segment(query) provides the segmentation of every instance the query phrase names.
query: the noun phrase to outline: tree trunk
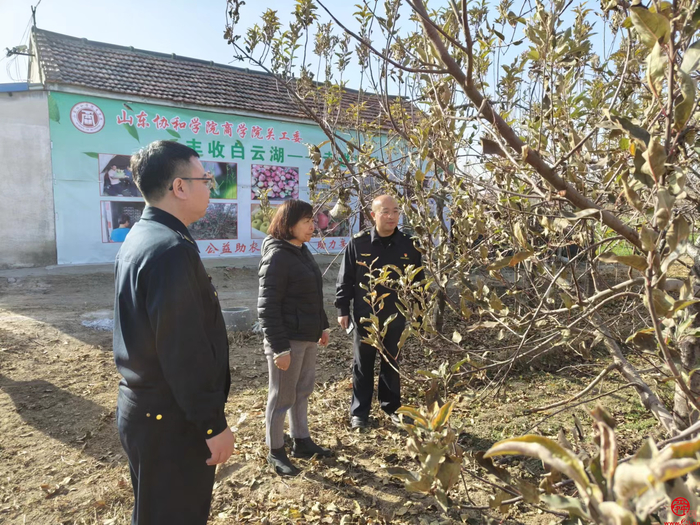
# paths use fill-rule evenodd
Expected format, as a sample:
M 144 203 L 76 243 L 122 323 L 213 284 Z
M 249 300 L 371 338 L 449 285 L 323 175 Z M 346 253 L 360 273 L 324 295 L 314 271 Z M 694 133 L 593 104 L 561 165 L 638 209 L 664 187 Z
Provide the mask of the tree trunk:
M 683 391 L 676 384 L 674 400 L 674 417 L 679 428 L 683 429 L 695 423 L 700 419 L 700 415 L 695 407 L 686 397 Z M 700 365 L 700 339 L 696 337 L 683 337 L 680 342 L 681 365 L 684 372 L 688 374 Z M 688 385 L 690 390 L 696 398 L 700 395 L 700 373 L 695 373 L 689 378 Z M 696 316 L 691 326 L 694 328 L 700 328 L 700 304 L 695 304 L 688 307 L 690 312 Z
M 446 302 L 445 293 L 440 290 L 437 295 L 437 303 L 433 311 L 433 315 L 432 322 L 433 326 L 438 333 L 442 333 L 444 325 L 444 318 Z

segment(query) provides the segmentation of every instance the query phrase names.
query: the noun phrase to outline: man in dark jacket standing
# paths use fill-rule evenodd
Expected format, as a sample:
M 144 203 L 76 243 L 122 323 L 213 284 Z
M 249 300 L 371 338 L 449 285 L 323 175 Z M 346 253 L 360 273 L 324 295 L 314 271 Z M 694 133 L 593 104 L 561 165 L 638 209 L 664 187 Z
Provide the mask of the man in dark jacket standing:
M 422 266 L 421 253 L 415 248 L 412 238 L 398 229 L 400 209 L 395 199 L 388 195 L 381 195 L 373 201 L 371 214 L 375 222 L 375 227 L 356 234 L 346 248 L 338 277 L 335 306 L 338 310 L 338 322 L 346 331 L 350 324 L 350 304 L 353 303 L 354 338 L 353 393 L 351 408 L 351 428 L 367 428 L 374 387 L 374 366 L 377 349 L 361 341 L 368 334 L 360 319 L 369 316 L 372 308 L 364 299 L 368 291 L 360 285 L 367 285 L 369 281 L 368 273 L 370 264 L 375 270 L 391 264 L 402 269 L 409 265 Z M 378 397 L 382 410 L 389 415 L 394 423 L 398 423 L 398 417 L 395 411 L 401 406 L 400 381 L 398 370 L 398 343 L 405 326 L 405 319 L 397 310 L 398 297 L 394 291 L 380 286 L 378 294 L 390 293 L 384 301 L 384 308 L 377 314 L 382 324 L 394 313 L 398 314 L 395 320 L 390 323 L 382 344 L 388 353 L 386 360 L 382 359 L 379 378 Z M 415 279 L 423 280 L 422 271 Z
M 234 438 L 223 413 L 230 385 L 227 334 L 216 292 L 199 257 L 198 248 L 186 226 L 205 216 L 213 180 L 206 175 L 197 153 L 192 149 L 172 141 L 157 141 L 138 152 L 131 160 L 134 178 L 147 204 L 139 222 L 134 225 L 118 253 L 115 266 L 114 358 L 122 379 L 119 386 L 117 421 L 120 439 L 128 457 L 135 499 L 132 525 L 205 525 L 209 513 L 216 465 L 225 462 L 233 452 Z

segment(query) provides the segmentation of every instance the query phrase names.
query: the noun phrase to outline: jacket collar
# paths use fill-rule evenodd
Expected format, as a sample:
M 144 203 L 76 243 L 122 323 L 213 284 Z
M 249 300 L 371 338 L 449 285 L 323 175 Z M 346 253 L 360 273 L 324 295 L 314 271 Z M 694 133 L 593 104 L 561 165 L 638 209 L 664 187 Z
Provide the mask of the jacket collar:
M 177 218 L 171 214 L 159 208 L 150 205 L 145 207 L 144 211 L 141 216 L 141 220 L 150 220 L 162 224 L 175 232 L 180 236 L 194 245 L 198 252 L 199 248 L 186 226 Z
M 309 251 L 306 243 L 299 247 L 286 240 L 278 239 L 268 235 L 263 242 L 261 251 L 261 255 L 263 256 L 273 249 L 284 249 L 296 254 L 299 255 L 307 251 Z
M 373 243 L 376 241 L 380 241 L 381 237 L 374 226 L 371 230 L 371 242 Z M 396 235 L 399 231 L 398 227 L 396 227 L 394 231 L 389 237 L 392 238 L 396 236 Z

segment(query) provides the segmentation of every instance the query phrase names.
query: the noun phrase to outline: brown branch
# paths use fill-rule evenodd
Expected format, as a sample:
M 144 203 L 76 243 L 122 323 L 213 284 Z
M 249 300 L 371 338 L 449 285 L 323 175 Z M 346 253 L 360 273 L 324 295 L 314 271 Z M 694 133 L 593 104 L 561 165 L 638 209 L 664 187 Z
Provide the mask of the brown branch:
M 540 425 L 549 419 L 560 413 L 571 409 L 581 405 L 607 396 L 617 392 L 624 389 L 635 386 L 635 385 L 629 383 L 610 391 L 608 391 L 588 399 L 578 402 L 573 405 L 565 407 L 553 413 L 548 415 L 539 421 L 525 432 L 523 434 L 528 434 Z
M 650 251 L 648 257 L 649 263 L 649 267 L 645 281 L 646 296 L 648 304 L 648 308 L 651 318 L 657 341 L 662 351 L 666 363 L 676 383 L 687 399 L 700 411 L 700 404 L 683 379 L 671 355 L 662 332 L 661 324 L 656 314 L 653 296 L 653 288 L 652 284 L 653 272 L 653 262 L 655 251 Z
M 397 68 L 410 73 L 429 74 L 445 74 L 449 72 L 444 69 L 433 69 L 409 68 L 393 60 L 377 50 L 366 40 L 349 29 L 336 18 L 323 3 L 319 1 L 318 3 L 334 21 L 338 26 L 355 39 L 370 50 L 377 56 L 388 62 Z
M 640 285 L 644 283 L 644 279 L 641 277 L 635 279 L 631 279 L 600 292 L 590 297 L 584 301 L 584 305 L 593 304 L 603 299 L 605 299 L 625 289 L 635 285 Z M 580 308 L 580 305 L 576 304 L 570 308 L 564 308 L 553 310 L 545 310 L 541 313 L 552 315 L 566 313 L 572 310 Z
M 612 363 L 599 374 L 592 383 L 588 385 L 585 389 L 566 400 L 557 402 L 546 406 L 526 410 L 524 414 L 529 414 L 547 410 L 568 404 L 575 401 L 589 392 L 599 383 L 600 383 L 609 372 L 618 368 L 617 363 Z
M 673 114 L 674 96 L 674 75 L 675 53 L 675 45 L 673 37 L 675 31 L 671 30 L 669 45 L 668 84 L 668 96 L 666 112 L 665 145 L 666 154 L 670 156 Z M 666 173 L 664 172 L 661 178 L 661 184 L 665 184 Z
M 671 436 L 676 435 L 679 431 L 672 415 L 661 401 L 640 376 L 635 367 L 630 364 L 624 356 L 616 341 L 612 336 L 606 324 L 600 314 L 596 313 L 590 321 L 593 325 L 603 337 L 603 341 L 609 353 L 612 357 L 620 372 L 627 381 L 634 386 L 642 404 L 646 409 L 650 411 Z
M 460 83 L 466 95 L 479 110 L 481 115 L 497 129 L 499 133 L 516 152 L 525 152 L 524 144 L 517 134 L 491 106 L 478 89 L 468 82 L 466 77 L 459 65 L 450 54 L 440 36 L 431 24 L 423 23 L 423 28 L 431 41 L 438 55 L 452 77 Z M 607 210 L 602 209 L 594 202 L 580 193 L 571 185 L 562 179 L 543 159 L 534 149 L 528 149 L 524 159 L 546 181 L 573 205 L 580 209 L 587 209 L 591 208 L 600 209 L 602 222 L 625 238 L 635 246 L 641 248 L 641 242 L 636 230 L 624 224 L 618 217 Z M 419 15 L 423 18 L 428 17 L 423 0 L 415 0 L 414 7 Z

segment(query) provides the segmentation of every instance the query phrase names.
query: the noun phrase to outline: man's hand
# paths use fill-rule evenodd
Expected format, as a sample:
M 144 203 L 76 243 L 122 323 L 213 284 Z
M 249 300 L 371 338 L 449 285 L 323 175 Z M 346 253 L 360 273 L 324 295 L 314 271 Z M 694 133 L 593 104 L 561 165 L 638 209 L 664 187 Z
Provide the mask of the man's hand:
M 319 345 L 324 347 L 328 344 L 329 340 L 329 332 L 325 330 L 324 330 L 321 337 L 318 342 Z
M 291 361 L 291 352 L 281 356 L 276 356 L 274 359 L 275 365 L 281 370 L 285 371 L 289 368 Z
M 225 463 L 233 453 L 235 440 L 234 436 L 230 428 L 227 426 L 225 430 L 210 439 L 206 439 L 206 443 L 212 455 L 209 459 L 206 460 L 207 465 L 216 465 Z
M 349 316 L 339 316 L 338 318 L 338 322 L 341 327 L 346 330 L 348 329 L 349 325 Z

